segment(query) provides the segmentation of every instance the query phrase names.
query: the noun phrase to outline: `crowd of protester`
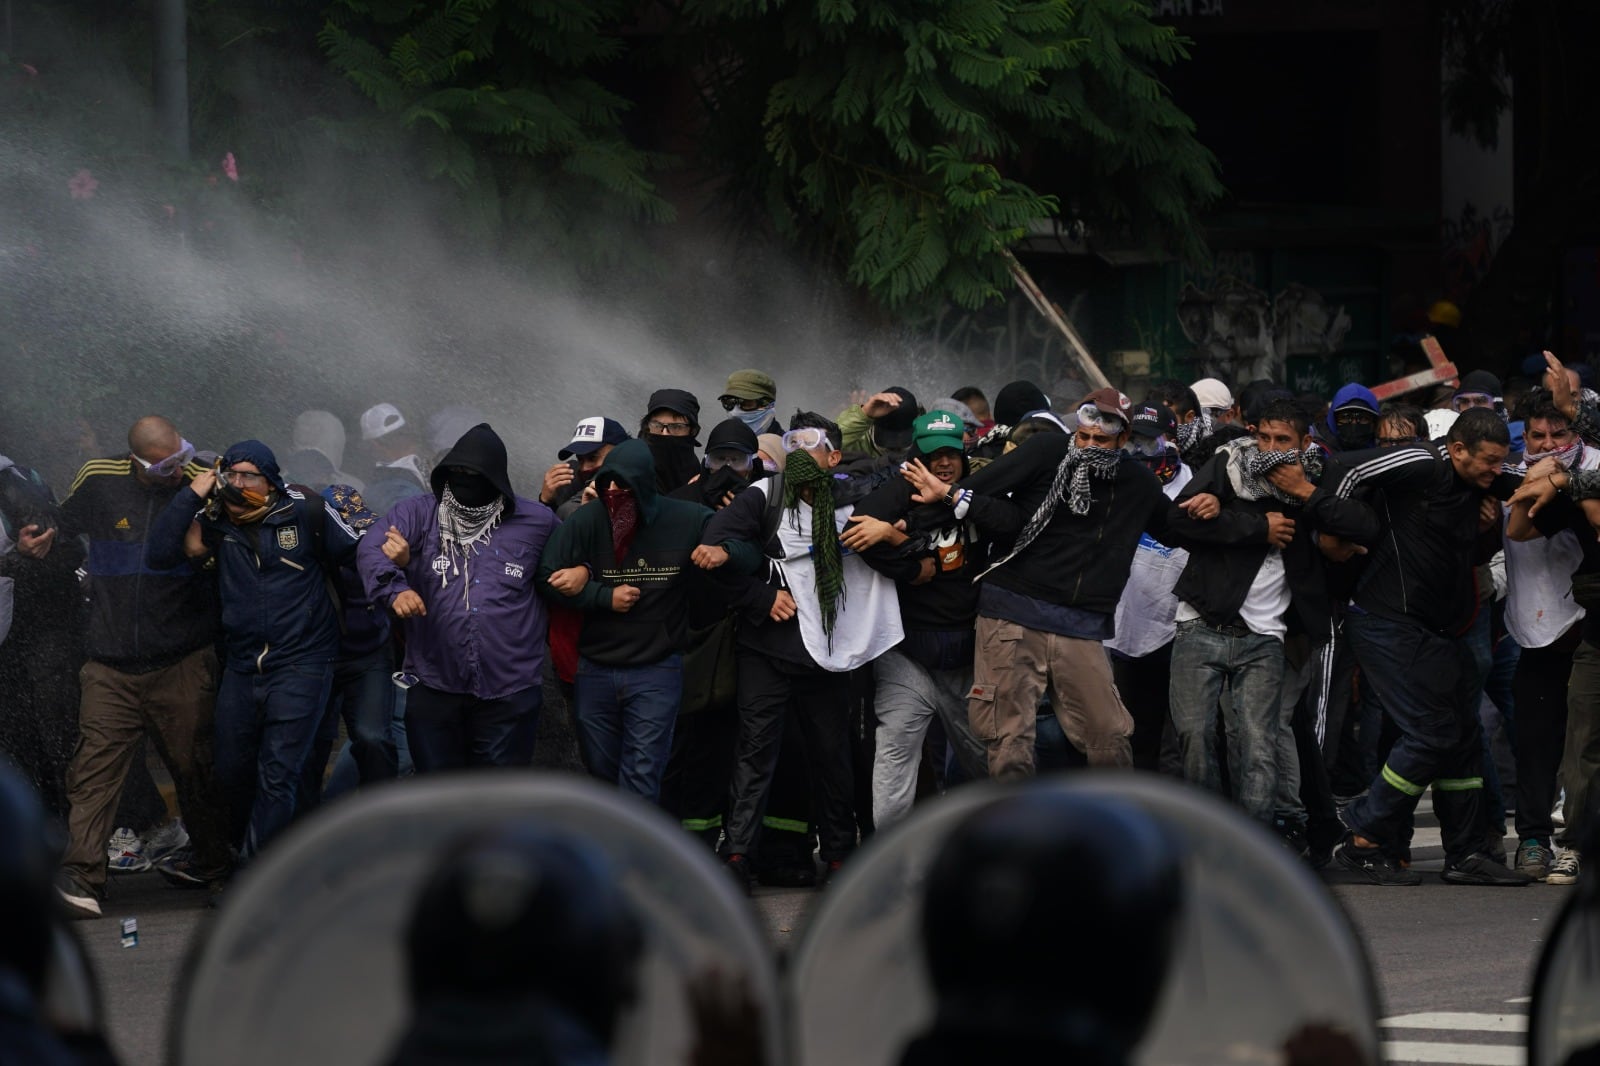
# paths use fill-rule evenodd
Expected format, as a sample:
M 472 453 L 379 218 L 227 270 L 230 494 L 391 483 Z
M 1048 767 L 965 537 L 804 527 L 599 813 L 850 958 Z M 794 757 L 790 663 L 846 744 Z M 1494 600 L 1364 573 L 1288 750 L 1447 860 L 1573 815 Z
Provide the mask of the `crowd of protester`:
M 704 420 L 695 393 L 662 387 L 642 409 L 588 414 L 528 496 L 514 489 L 505 442 L 469 411 L 450 407 L 423 424 L 388 402 L 361 415 L 358 459 L 333 413 L 303 412 L 283 457 L 253 438 L 207 453 L 160 415 L 137 419 L 120 454 L 87 461 L 60 502 L 35 470 L 0 457 L 0 743 L 67 827 L 57 894 L 74 917 L 98 917 L 112 872 L 156 868 L 171 882 L 213 892 L 325 796 L 415 773 L 532 765 L 541 713 L 567 715 L 587 773 L 664 810 L 715 848 L 741 885 L 825 885 L 865 837 L 904 818 L 916 800 L 986 776 L 1007 781 L 1073 765 L 1164 772 L 1228 797 L 1316 868 L 1336 861 L 1378 885 L 1418 884 L 1410 852 L 1418 800 L 1431 786 L 1450 883 L 1504 885 L 1575 882 L 1581 834 L 1600 764 L 1600 633 L 1585 616 L 1600 586 L 1600 398 L 1550 356 L 1521 387 L 1482 372 L 1383 404 L 1360 382 L 1323 399 L 1259 382 L 1155 381 L 1139 404 L 1107 387 L 1060 406 L 1027 380 L 923 403 L 892 385 L 837 413 L 780 413 L 778 381 L 761 369 L 734 372 L 717 396 L 726 418 Z M 171 821 L 148 778 L 146 743 L 169 772 L 181 821 Z

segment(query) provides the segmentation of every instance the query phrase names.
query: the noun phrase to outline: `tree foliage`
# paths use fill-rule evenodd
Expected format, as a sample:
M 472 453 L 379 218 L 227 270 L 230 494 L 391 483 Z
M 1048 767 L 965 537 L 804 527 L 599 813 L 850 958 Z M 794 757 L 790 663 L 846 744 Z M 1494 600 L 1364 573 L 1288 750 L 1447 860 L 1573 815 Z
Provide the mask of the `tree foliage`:
M 680 37 L 700 48 L 694 64 L 708 116 L 707 148 L 735 203 L 831 264 L 883 306 L 898 310 L 946 300 L 977 307 L 1010 290 L 1005 251 L 1034 223 L 1069 210 L 1101 233 L 1150 242 L 1190 255 L 1203 252 L 1196 212 L 1221 193 L 1214 160 L 1195 138 L 1192 123 L 1169 98 L 1156 71 L 1185 57 L 1184 42 L 1172 29 L 1152 24 L 1143 5 L 1127 0 L 685 0 Z
M 608 220 L 667 221 L 674 211 L 649 176 L 664 160 L 629 143 L 621 123 L 632 102 L 601 84 L 594 71 L 619 58 L 624 45 L 616 29 L 632 8 L 625 0 L 336 0 L 318 39 L 332 64 L 410 138 L 425 177 L 450 182 L 479 232 L 499 237 L 524 236 L 526 243 L 592 261 L 608 247 L 593 235 Z

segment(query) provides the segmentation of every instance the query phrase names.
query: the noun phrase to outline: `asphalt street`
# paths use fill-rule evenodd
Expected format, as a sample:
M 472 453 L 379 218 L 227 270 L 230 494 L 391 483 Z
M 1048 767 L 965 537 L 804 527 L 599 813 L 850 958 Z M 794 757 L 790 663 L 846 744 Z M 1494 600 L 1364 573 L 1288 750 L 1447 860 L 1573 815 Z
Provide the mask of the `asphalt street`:
M 1446 885 L 1430 874 L 1440 866 L 1436 848 L 1427 847 L 1421 830 L 1416 853 L 1425 884 L 1415 888 L 1381 888 L 1358 883 L 1344 871 L 1326 873 L 1327 883 L 1362 935 L 1379 980 L 1387 1046 L 1392 1061 L 1459 1062 L 1483 1066 L 1519 1066 L 1522 1025 L 1534 967 L 1546 933 L 1570 889 L 1541 885 L 1515 889 L 1469 888 Z M 116 1050 L 129 1066 L 163 1062 L 168 1016 L 186 952 L 214 913 L 205 909 L 205 894 L 171 888 L 154 873 L 115 877 L 105 919 L 75 923 L 96 967 Z M 785 952 L 800 932 L 816 894 L 808 890 L 759 889 L 754 901 L 777 952 Z M 121 947 L 120 918 L 138 919 L 138 946 Z

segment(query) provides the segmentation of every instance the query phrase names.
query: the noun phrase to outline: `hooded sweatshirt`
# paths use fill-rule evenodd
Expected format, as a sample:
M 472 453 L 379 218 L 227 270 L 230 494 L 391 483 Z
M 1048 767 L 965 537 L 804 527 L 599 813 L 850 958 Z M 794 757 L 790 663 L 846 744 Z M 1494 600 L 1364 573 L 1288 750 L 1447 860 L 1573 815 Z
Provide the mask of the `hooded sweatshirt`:
M 713 512 L 702 505 L 659 496 L 651 447 L 642 440 L 629 440 L 614 446 L 596 475 L 594 484 L 602 492 L 614 485 L 631 490 L 637 506 L 637 524 L 625 558 L 618 559 L 614 550 L 610 516 L 603 498 L 583 505 L 555 532 L 539 562 L 539 589 L 551 602 L 572 606 L 586 612 L 578 647 L 581 656 L 607 666 L 646 666 L 685 650 L 689 629 L 688 615 L 693 586 L 701 579 L 689 558 Z M 575 597 L 567 597 L 548 586 L 553 572 L 575 566 L 588 566 L 592 578 Z M 611 609 L 611 590 L 624 584 L 640 589 L 640 598 L 627 612 Z
M 404 670 L 432 689 L 488 700 L 512 695 L 541 684 L 548 621 L 543 603 L 533 590 L 539 558 L 556 523 L 549 509 L 511 493 L 504 443 L 486 423 L 469 430 L 440 462 L 432 477 L 435 494 L 407 498 L 396 504 L 383 521 L 396 527 L 411 547 L 407 566 L 398 568 L 382 551 L 383 537 L 371 536 L 362 541 L 356 564 L 371 600 L 388 608 L 403 591 L 416 591 L 425 603 L 426 615 L 400 622 L 406 641 Z M 500 521 L 489 537 L 468 554 L 464 564 L 441 553 L 439 502 L 449 467 L 463 467 L 485 475 L 506 499 Z
M 1339 408 L 1354 402 L 1367 406 L 1376 415 L 1379 411 L 1379 404 L 1374 393 L 1362 384 L 1352 382 L 1342 387 L 1336 392 L 1325 417 L 1324 423 L 1318 427 L 1317 438 L 1332 451 L 1348 450 L 1339 441 L 1336 413 Z M 1376 447 L 1376 437 L 1369 443 L 1365 444 L 1364 448 Z

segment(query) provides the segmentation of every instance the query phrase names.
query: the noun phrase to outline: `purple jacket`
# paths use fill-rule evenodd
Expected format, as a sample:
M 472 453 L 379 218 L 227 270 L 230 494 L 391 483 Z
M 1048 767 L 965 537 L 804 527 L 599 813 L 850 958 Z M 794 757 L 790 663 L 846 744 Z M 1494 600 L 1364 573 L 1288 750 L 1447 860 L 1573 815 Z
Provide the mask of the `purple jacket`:
M 534 588 L 539 555 L 557 523 L 549 508 L 518 496 L 514 510 L 470 558 L 466 577 L 452 572 L 447 585 L 441 584 L 441 569 L 449 566 L 441 557 L 436 498 L 431 494 L 401 499 L 361 542 L 356 561 L 363 582 L 374 603 L 389 607 L 397 595 L 409 589 L 421 595 L 427 614 L 401 622 L 406 645 L 404 669 L 432 689 L 484 699 L 501 698 L 541 684 L 547 639 L 547 613 Z M 381 552 L 387 527 L 395 526 L 410 545 L 410 563 L 400 569 Z

